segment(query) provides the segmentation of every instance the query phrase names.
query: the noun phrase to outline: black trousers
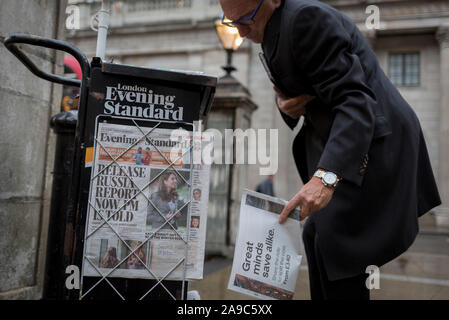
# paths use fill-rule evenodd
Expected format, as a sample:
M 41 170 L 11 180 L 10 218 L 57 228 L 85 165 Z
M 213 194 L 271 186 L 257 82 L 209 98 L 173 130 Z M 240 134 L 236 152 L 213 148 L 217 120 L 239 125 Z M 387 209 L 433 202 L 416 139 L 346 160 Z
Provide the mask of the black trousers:
M 314 221 L 307 221 L 303 229 L 303 236 L 302 236 L 307 258 L 308 266 L 310 288 L 311 300 L 370 300 L 369 290 L 366 286 L 365 282 L 368 276 L 368 273 L 363 273 L 354 277 L 331 281 L 328 278 L 324 266 L 321 254 L 316 241 L 317 236 L 313 222 Z

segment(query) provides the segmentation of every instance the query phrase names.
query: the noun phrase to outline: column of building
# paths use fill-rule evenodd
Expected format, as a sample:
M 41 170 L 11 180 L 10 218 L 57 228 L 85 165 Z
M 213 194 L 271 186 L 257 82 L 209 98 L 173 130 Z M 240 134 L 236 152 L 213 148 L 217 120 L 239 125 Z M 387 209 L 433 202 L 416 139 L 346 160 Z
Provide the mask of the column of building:
M 439 190 L 442 201 L 442 205 L 438 210 L 439 220 L 437 216 L 437 223 L 445 225 L 449 225 L 449 26 L 442 26 L 438 28 L 437 36 L 440 46 L 440 62 L 441 78 L 440 82 L 441 90 L 440 99 L 441 97 L 440 106 L 439 153 L 439 165 L 437 177 Z

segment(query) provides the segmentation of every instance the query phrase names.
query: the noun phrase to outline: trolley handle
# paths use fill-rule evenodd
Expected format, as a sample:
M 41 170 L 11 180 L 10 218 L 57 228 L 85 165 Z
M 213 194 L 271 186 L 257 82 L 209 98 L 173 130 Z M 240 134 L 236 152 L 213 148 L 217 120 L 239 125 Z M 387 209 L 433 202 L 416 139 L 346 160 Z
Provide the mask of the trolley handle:
M 88 83 L 86 82 L 90 69 L 88 59 L 78 48 L 67 42 L 59 40 L 51 39 L 33 35 L 23 34 L 12 34 L 5 38 L 4 43 L 7 49 L 15 55 L 32 73 L 41 78 L 52 82 L 70 86 L 81 87 L 82 83 Z M 82 80 L 68 78 L 50 73 L 39 69 L 26 55 L 21 48 L 20 48 L 15 45 L 19 43 L 26 44 L 63 51 L 72 55 L 80 64 L 82 72 Z

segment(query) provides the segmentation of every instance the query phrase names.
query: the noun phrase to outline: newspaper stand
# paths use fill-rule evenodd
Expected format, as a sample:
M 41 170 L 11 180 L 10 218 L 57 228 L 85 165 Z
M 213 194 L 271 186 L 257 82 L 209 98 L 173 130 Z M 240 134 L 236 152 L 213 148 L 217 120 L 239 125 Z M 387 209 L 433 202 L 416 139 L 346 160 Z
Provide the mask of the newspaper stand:
M 64 256 L 69 256 L 72 265 L 78 266 L 81 271 L 81 286 L 79 290 L 65 290 L 63 298 L 76 299 L 121 299 L 126 300 L 185 299 L 187 288 L 185 276 L 187 248 L 183 258 L 175 267 L 183 264 L 184 278 L 180 281 L 169 281 L 164 279 L 173 270 L 167 270 L 166 276 L 153 279 L 108 278 L 109 273 L 98 270 L 98 277 L 83 277 L 82 264 L 87 258 L 84 254 L 84 245 L 90 234 L 86 233 L 87 216 L 89 205 L 89 192 L 92 176 L 92 169 L 85 157 L 96 147 L 100 147 L 95 135 L 99 123 L 104 122 L 136 126 L 142 133 L 142 139 L 148 139 L 141 129 L 146 128 L 185 129 L 193 132 L 193 123 L 206 117 L 211 105 L 217 82 L 216 78 L 199 74 L 138 67 L 103 62 L 100 58 L 93 58 L 90 66 L 87 59 L 79 50 L 67 42 L 22 34 L 15 34 L 6 38 L 4 44 L 29 70 L 39 77 L 53 82 L 80 87 L 79 111 L 76 129 L 74 162 L 71 183 L 70 199 L 68 204 L 66 229 L 68 233 L 73 229 L 73 242 L 70 233 L 66 239 Z M 147 88 L 164 95 L 176 96 L 176 105 L 183 105 L 182 118 L 172 119 L 157 119 L 146 117 L 131 116 L 122 112 L 111 114 L 111 109 L 105 109 L 105 100 L 107 87 L 119 87 L 125 85 Z M 65 51 L 75 57 L 81 65 L 82 73 L 82 81 L 70 79 L 47 73 L 38 69 L 16 44 L 26 44 Z M 189 238 L 190 225 L 186 223 L 186 237 L 182 239 L 187 247 Z M 165 170 L 171 168 L 180 176 L 172 162 L 166 159 L 167 163 Z M 190 197 L 192 197 L 192 188 L 190 183 L 186 181 L 190 191 Z M 110 162 L 115 164 L 120 156 Z M 188 214 L 190 217 L 190 204 L 188 204 Z M 116 231 L 120 241 L 125 242 Z M 132 254 L 137 248 L 130 249 Z M 109 224 L 104 217 L 104 224 Z M 145 267 L 150 274 L 151 269 Z M 192 173 L 192 164 L 189 171 Z

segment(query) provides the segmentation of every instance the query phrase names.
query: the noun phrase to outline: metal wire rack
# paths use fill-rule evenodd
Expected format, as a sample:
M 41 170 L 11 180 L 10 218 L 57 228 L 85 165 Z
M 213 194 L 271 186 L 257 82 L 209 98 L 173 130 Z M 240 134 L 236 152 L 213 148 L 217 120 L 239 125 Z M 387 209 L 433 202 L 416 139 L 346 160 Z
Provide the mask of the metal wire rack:
M 150 138 L 155 129 L 166 123 L 170 124 L 170 122 L 162 121 L 157 122 L 139 119 L 139 122 L 145 121 L 149 124 L 141 127 L 134 119 L 130 118 L 129 123 L 135 126 L 142 136 L 116 157 L 113 157 L 107 149 L 100 141 L 95 131 L 94 153 L 99 148 L 106 153 L 110 160 L 108 164 L 97 172 L 92 169 L 91 186 L 90 188 L 91 192 L 95 180 L 106 170 L 111 166 L 116 165 L 119 169 L 122 175 L 126 177 L 138 191 L 132 197 L 128 199 L 112 214 L 107 219 L 89 198 L 88 204 L 89 208 L 89 215 L 94 213 L 101 217 L 102 223 L 89 233 L 88 222 L 86 226 L 84 241 L 83 262 L 87 262 L 97 271 L 100 278 L 97 282 L 85 291 L 83 287 L 85 267 L 82 273 L 80 287 L 80 299 L 84 299 L 96 287 L 104 280 L 110 287 L 122 300 L 127 300 L 109 280 L 115 270 L 133 255 L 151 276 L 157 282 L 141 296 L 139 300 L 143 299 L 155 289 L 159 285 L 164 289 L 173 300 L 177 299 L 164 284 L 164 280 L 175 270 L 182 264 L 182 294 L 181 299 L 185 299 L 185 293 L 187 266 L 187 261 L 190 233 L 190 224 L 186 222 L 186 232 L 184 237 L 175 227 L 172 221 L 178 213 L 182 215 L 182 210 L 187 206 L 187 221 L 190 221 L 191 211 L 190 205 L 193 197 L 192 193 L 193 159 L 192 153 L 193 147 L 193 143 L 174 160 L 168 159 L 164 153 Z M 109 221 L 116 215 L 129 203 L 140 194 L 143 195 L 148 205 L 151 205 L 164 221 L 158 228 L 149 232 L 149 236 L 137 246 L 132 248 L 123 237 Z M 142 258 L 136 253 L 148 243 L 167 224 L 184 243 L 184 256 L 169 269 L 163 277 L 156 275 Z M 159 154 L 163 158 L 167 165 L 143 187 L 139 186 L 128 173 L 124 168 L 119 165 L 118 160 L 122 157 L 143 140 L 149 143 Z M 189 197 L 185 203 L 168 219 L 166 217 L 148 196 L 145 191 L 167 170 L 176 173 L 179 178 L 188 186 L 188 191 Z M 105 273 L 86 255 L 86 245 L 89 239 L 105 225 L 109 227 L 129 252 L 126 256 L 116 263 L 115 266 Z M 190 153 L 188 157 L 190 160 L 189 173 L 189 177 L 187 180 L 173 164 L 184 158 L 187 153 Z M 185 123 L 183 127 L 189 127 L 193 130 L 193 124 L 189 123 Z M 97 118 L 96 131 L 98 128 L 99 119 Z M 94 157 L 93 168 L 95 168 L 95 157 Z M 150 129 L 146 134 L 144 129 Z M 118 118 L 123 121 L 123 117 Z

